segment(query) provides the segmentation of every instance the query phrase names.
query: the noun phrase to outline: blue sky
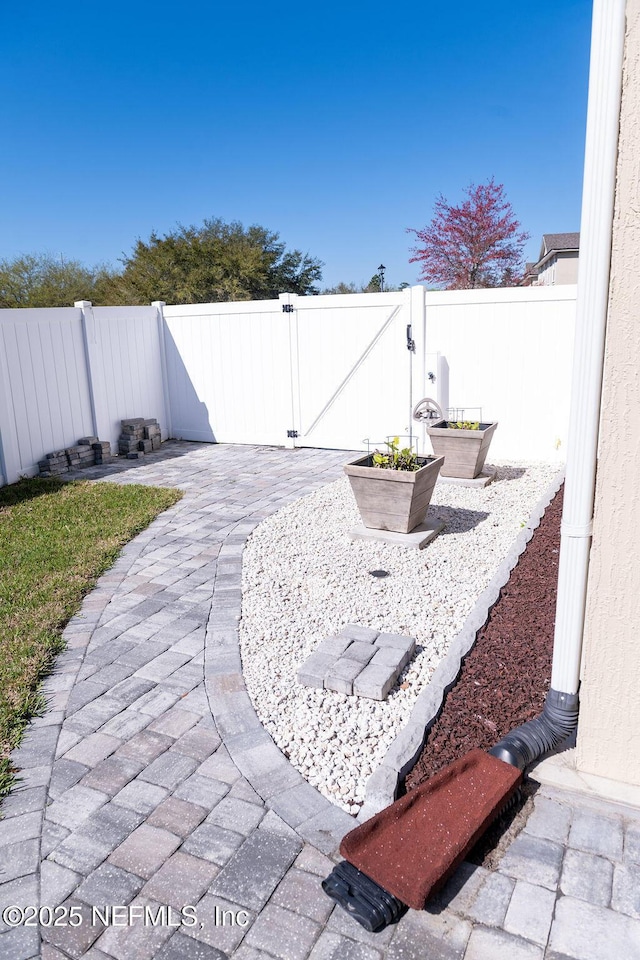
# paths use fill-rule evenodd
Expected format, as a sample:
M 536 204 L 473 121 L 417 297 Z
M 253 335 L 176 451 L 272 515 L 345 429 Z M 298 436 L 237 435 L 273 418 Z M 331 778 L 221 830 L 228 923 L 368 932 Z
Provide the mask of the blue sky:
M 315 5 L 288 2 L 193 0 L 178 2 L 34 0 L 2 7 L 0 27 L 0 260 L 24 252 L 48 252 L 89 263 L 116 262 L 140 238 L 212 217 L 259 224 L 279 233 L 284 243 L 324 260 L 323 285 L 343 281 L 367 282 L 382 261 L 390 283 L 417 282 L 419 265 L 409 263 L 410 227 L 421 228 L 430 221 L 438 193 L 457 203 L 470 182 L 501 181 L 523 227 L 531 234 L 526 257 L 536 260 L 542 233 L 579 230 L 591 12 L 590 0 L 540 0 L 536 3 L 492 2 L 326 2 Z

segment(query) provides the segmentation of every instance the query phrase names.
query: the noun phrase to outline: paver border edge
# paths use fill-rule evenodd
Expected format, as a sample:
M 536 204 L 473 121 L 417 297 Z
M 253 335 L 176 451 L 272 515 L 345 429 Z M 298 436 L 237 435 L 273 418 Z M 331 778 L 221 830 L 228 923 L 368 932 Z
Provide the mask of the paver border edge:
M 405 725 L 391 744 L 380 765 L 366 782 L 365 801 L 357 816 L 358 822 L 363 822 L 395 801 L 400 783 L 413 766 L 422 749 L 428 733 L 439 713 L 446 695 L 456 683 L 463 659 L 474 645 L 477 634 L 486 621 L 491 609 L 497 601 L 502 588 L 508 581 L 512 572 L 539 524 L 546 510 L 564 482 L 565 471 L 562 467 L 547 487 L 533 509 L 527 522 L 518 535 L 486 588 L 479 597 L 434 673 L 428 686 L 419 696 Z

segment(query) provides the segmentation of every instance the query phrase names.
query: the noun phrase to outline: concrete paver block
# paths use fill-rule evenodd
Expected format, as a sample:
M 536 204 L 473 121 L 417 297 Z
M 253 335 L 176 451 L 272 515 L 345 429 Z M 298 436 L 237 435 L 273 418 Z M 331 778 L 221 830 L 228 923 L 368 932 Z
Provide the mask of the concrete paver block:
M 367 664 L 374 656 L 377 648 L 374 643 L 369 643 L 362 641 L 352 641 L 342 654 L 341 660 L 353 660 L 358 662 L 363 665 Z
M 515 884 L 512 879 L 497 873 L 492 873 L 487 876 L 467 914 L 469 918 L 487 926 L 502 926 L 510 903 Z
M 379 631 L 362 625 L 354 624 L 346 624 L 340 631 L 340 636 L 348 637 L 351 640 L 372 643 L 379 635 Z
M 325 930 L 320 936 L 309 956 L 309 960 L 382 960 L 382 953 L 370 946 L 351 940 L 332 932 Z M 411 960 L 411 954 L 407 954 L 407 960 Z
M 511 844 L 501 862 L 499 867 L 499 871 L 516 879 L 524 880 L 554 890 L 558 884 L 563 854 L 563 847 L 551 841 L 521 833 Z
M 533 944 L 500 930 L 490 929 L 478 926 L 473 929 L 470 937 L 465 955 L 465 960 L 542 960 L 544 952 L 540 946 Z
M 255 910 L 265 904 L 299 852 L 302 844 L 292 839 L 277 836 L 271 832 L 258 830 L 248 838 L 243 843 L 214 881 L 210 892 Z
M 319 689 L 323 689 L 325 676 L 333 666 L 337 659 L 336 656 L 316 652 L 312 654 L 305 661 L 298 669 L 296 673 L 296 677 L 299 683 Z
M 140 779 L 164 787 L 169 790 L 173 790 L 195 771 L 198 765 L 197 761 L 192 758 L 171 751 L 167 751 L 159 756 L 148 765 L 140 775 Z
M 206 818 L 207 822 L 242 835 L 246 837 L 257 827 L 265 815 L 263 807 L 247 801 L 227 795 L 220 800 Z
M 420 912 L 410 910 L 398 923 L 397 931 L 385 953 L 386 960 L 422 960 L 427 957 L 431 960 L 462 960 L 472 927 L 470 923 L 445 912 L 440 913 L 427 910 Z
M 75 828 L 109 800 L 108 795 L 88 787 L 77 785 L 66 791 L 52 804 L 47 809 L 47 818 L 70 829 Z
M 558 843 L 565 843 L 568 837 L 571 820 L 571 811 L 570 807 L 544 796 L 536 797 L 534 809 L 529 817 L 525 826 L 525 831 L 531 835 L 554 841 Z
M 622 957 L 626 960 L 638 960 L 640 956 L 640 925 L 634 920 L 622 914 L 570 897 L 562 897 L 557 901 L 555 914 L 551 929 L 549 947 L 553 950 L 579 960 L 599 960 Z
M 596 854 L 615 860 L 621 860 L 623 849 L 623 828 L 619 820 L 599 815 L 586 810 L 575 810 L 569 836 L 569 846 L 577 849 Z
M 198 926 L 186 928 L 182 931 L 199 943 L 208 945 L 224 952 L 228 957 L 243 940 L 255 919 L 255 913 L 240 904 L 218 896 L 206 894 L 197 906 Z
M 301 914 L 321 924 L 327 920 L 334 906 L 333 902 L 323 891 L 319 877 L 315 875 L 293 867 L 286 874 L 274 893 L 271 902 L 290 911 Z
M 141 878 L 110 863 L 104 863 L 87 876 L 77 889 L 77 897 L 89 904 L 99 907 L 109 904 L 128 904 L 139 892 L 144 882 Z
M 139 779 L 135 779 L 123 787 L 113 798 L 113 802 L 122 807 L 144 814 L 149 814 L 168 796 L 168 789 Z
M 613 909 L 636 919 L 640 921 L 640 870 L 632 863 L 615 866 L 611 903 Z
M 555 892 L 520 880 L 516 882 L 504 923 L 504 929 L 508 932 L 538 944 L 544 947 L 547 942 L 555 905 L 556 896 Z
M 171 905 L 179 911 L 185 904 L 195 905 L 201 898 L 220 869 L 213 863 L 183 852 L 176 852 L 165 862 L 144 886 L 142 893 L 161 903 Z
M 624 848 L 624 857 L 625 861 L 631 861 L 640 865 L 640 823 L 634 823 L 628 825 L 626 830 Z
M 159 827 L 184 838 L 190 834 L 204 819 L 207 814 L 207 809 L 170 795 L 159 804 L 147 819 L 149 825 Z
M 306 960 L 312 947 L 320 932 L 320 925 L 309 919 L 270 903 L 260 913 L 245 938 L 246 944 L 276 955 L 284 956 L 283 948 L 286 944 L 286 955 L 289 960 Z
M 398 674 L 396 668 L 369 664 L 358 676 L 354 681 L 353 690 L 355 695 L 367 697 L 377 700 L 384 700 L 392 687 Z
M 198 826 L 185 841 L 182 848 L 185 852 L 209 861 L 220 866 L 224 866 L 246 838 L 242 835 L 207 822 Z
M 108 862 L 120 867 L 124 870 L 146 879 L 150 878 L 180 845 L 180 838 L 162 829 L 142 824 L 121 844 L 113 852 L 108 859 Z
M 611 899 L 613 872 L 613 864 L 608 860 L 602 857 L 576 850 L 568 849 L 565 854 L 560 882 L 560 888 L 563 894 L 590 902 L 597 905 L 608 906 Z
M 348 695 L 352 695 L 354 680 L 362 673 L 362 662 L 357 660 L 351 660 L 343 657 L 337 660 L 332 666 L 325 676 L 324 681 L 325 688 Z

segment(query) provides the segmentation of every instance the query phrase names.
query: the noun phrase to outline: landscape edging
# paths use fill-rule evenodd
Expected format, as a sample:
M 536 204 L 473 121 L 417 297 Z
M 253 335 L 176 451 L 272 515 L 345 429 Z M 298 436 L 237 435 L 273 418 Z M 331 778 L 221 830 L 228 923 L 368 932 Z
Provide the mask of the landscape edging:
M 463 659 L 473 647 L 478 632 L 487 620 L 489 613 L 539 524 L 547 508 L 564 482 L 564 469 L 557 474 L 533 509 L 529 518 L 486 588 L 479 597 L 434 673 L 427 687 L 418 697 L 408 721 L 390 746 L 382 762 L 367 781 L 365 802 L 358 815 L 358 821 L 363 822 L 395 801 L 400 784 L 415 763 L 422 750 L 428 733 L 440 712 L 445 696 L 455 684 L 461 669 Z

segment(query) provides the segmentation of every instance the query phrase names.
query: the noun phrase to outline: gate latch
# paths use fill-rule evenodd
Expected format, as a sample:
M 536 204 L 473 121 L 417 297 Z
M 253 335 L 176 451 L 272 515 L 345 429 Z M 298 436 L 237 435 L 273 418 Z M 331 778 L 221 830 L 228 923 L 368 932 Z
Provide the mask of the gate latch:
M 416 347 L 415 346 L 415 342 L 412 337 L 412 325 L 408 324 L 406 328 L 407 349 L 411 352 L 415 352 Z
M 282 311 L 286 313 L 292 313 L 295 309 L 293 304 L 288 303 L 284 303 L 283 305 L 282 303 Z

